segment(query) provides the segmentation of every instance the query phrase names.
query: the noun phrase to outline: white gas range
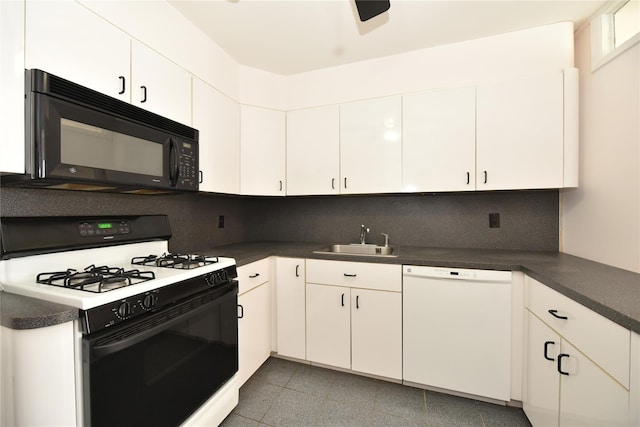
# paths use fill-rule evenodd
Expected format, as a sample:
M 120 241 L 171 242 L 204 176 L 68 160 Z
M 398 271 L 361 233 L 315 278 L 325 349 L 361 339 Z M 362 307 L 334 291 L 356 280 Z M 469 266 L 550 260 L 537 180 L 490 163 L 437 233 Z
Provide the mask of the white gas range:
M 78 362 L 82 379 L 77 382 L 77 398 L 83 402 L 77 425 L 179 425 L 208 412 L 211 420 L 222 420 L 237 402 L 237 386 L 232 386 L 238 364 L 237 345 L 237 288 L 235 259 L 194 254 L 171 254 L 168 250 L 168 239 L 171 233 L 167 217 L 162 215 L 117 217 L 30 217 L 1 219 L 1 239 L 0 282 L 8 292 L 79 308 Z M 220 410 L 212 406 L 212 401 L 227 401 Z M 158 409 L 150 413 L 140 409 L 150 406 Z M 234 394 L 231 398 L 219 395 L 224 392 Z

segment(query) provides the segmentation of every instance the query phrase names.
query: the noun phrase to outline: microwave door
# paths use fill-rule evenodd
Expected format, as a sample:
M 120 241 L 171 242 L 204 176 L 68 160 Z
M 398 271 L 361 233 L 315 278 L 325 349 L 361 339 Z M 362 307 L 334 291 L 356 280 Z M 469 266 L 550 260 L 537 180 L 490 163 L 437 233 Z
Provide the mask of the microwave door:
M 170 177 L 165 169 L 168 162 L 170 148 L 166 142 L 166 134 L 114 116 L 52 98 L 47 97 L 44 101 L 49 103 L 48 108 L 40 108 L 43 117 L 37 117 L 35 121 L 40 127 L 36 133 L 35 152 L 40 154 L 36 167 L 39 178 L 54 178 L 87 181 L 96 181 L 113 184 L 153 186 L 166 187 L 170 186 Z

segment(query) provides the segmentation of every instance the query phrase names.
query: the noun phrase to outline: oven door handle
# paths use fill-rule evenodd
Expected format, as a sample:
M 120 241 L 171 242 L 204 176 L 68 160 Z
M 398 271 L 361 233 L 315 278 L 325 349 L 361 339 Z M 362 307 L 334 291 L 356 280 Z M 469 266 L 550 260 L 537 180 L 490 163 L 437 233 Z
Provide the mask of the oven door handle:
M 127 330 L 139 328 L 139 323 L 148 322 L 156 325 L 152 326 L 126 338 L 100 345 L 92 346 L 91 351 L 96 358 L 101 358 L 125 349 L 141 342 L 150 337 L 159 333 L 188 318 L 201 312 L 209 309 L 212 303 L 216 303 L 222 298 L 236 294 L 237 290 L 234 286 L 234 288 L 218 296 L 214 299 L 203 304 L 199 307 L 165 321 L 158 325 L 152 319 L 157 318 L 161 319 L 167 314 L 159 313 L 138 323 L 138 322 L 124 329 L 116 334 L 126 333 Z M 192 302 L 187 302 L 183 305 L 190 305 Z

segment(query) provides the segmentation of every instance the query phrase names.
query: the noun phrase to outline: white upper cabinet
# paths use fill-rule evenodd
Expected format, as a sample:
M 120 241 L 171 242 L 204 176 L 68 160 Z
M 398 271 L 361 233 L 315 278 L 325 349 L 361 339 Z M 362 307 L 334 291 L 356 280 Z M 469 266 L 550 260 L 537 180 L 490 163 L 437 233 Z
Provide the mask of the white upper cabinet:
M 370 100 L 348 103 L 340 106 L 340 156 L 341 178 L 340 192 L 345 194 L 397 192 L 401 190 L 402 178 L 402 105 L 400 95 Z
M 24 3 L 17 1 L 0 1 L 0 140 L 0 172 L 25 173 L 24 123 Z
M 406 192 L 435 191 L 471 191 L 475 189 L 475 87 L 470 87 L 427 91 L 403 96 L 402 190 Z
M 187 125 L 191 125 L 191 77 L 188 72 L 144 45 L 132 39 L 125 33 L 76 2 L 66 1 L 28 1 L 26 9 L 25 68 L 38 68 L 63 78 L 169 118 Z
M 278 111 L 253 106 L 241 105 L 241 124 L 240 129 L 241 149 L 241 195 L 262 195 L 266 196 L 285 195 L 285 113 Z
M 199 166 L 202 173 L 202 181 L 199 187 L 199 191 L 235 194 L 240 194 L 240 109 L 238 103 L 201 80 L 193 77 L 193 127 L 199 130 Z
M 287 139 L 286 143 L 287 183 L 286 195 L 315 195 L 338 194 L 340 190 L 340 139 L 339 124 L 340 116 L 338 104 L 301 110 L 287 112 Z
M 119 99 L 130 102 L 130 70 L 131 40 L 129 36 L 78 3 L 70 1 L 27 1 L 26 6 L 25 65 L 28 69 L 37 68 Z
M 553 73 L 520 80 L 506 81 L 477 87 L 477 163 L 476 189 L 483 190 L 549 188 L 563 188 L 563 73 Z
M 132 74 L 131 87 L 131 103 L 139 107 L 187 125 L 191 125 L 191 75 L 175 64 L 139 42 L 134 40 L 132 44 L 131 63 Z

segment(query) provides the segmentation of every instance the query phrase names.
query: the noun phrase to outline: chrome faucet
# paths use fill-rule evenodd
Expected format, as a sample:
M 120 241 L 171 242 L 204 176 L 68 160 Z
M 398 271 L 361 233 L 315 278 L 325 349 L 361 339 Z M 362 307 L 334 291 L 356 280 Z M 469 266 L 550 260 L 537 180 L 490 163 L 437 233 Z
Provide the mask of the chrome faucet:
M 389 235 L 385 233 L 381 233 L 382 237 L 383 235 L 385 239 L 385 245 L 383 246 L 388 247 L 389 245 Z
M 361 225 L 360 238 L 360 243 L 364 245 L 365 243 L 366 245 L 366 236 L 370 231 L 370 229 L 365 227 L 365 225 Z

